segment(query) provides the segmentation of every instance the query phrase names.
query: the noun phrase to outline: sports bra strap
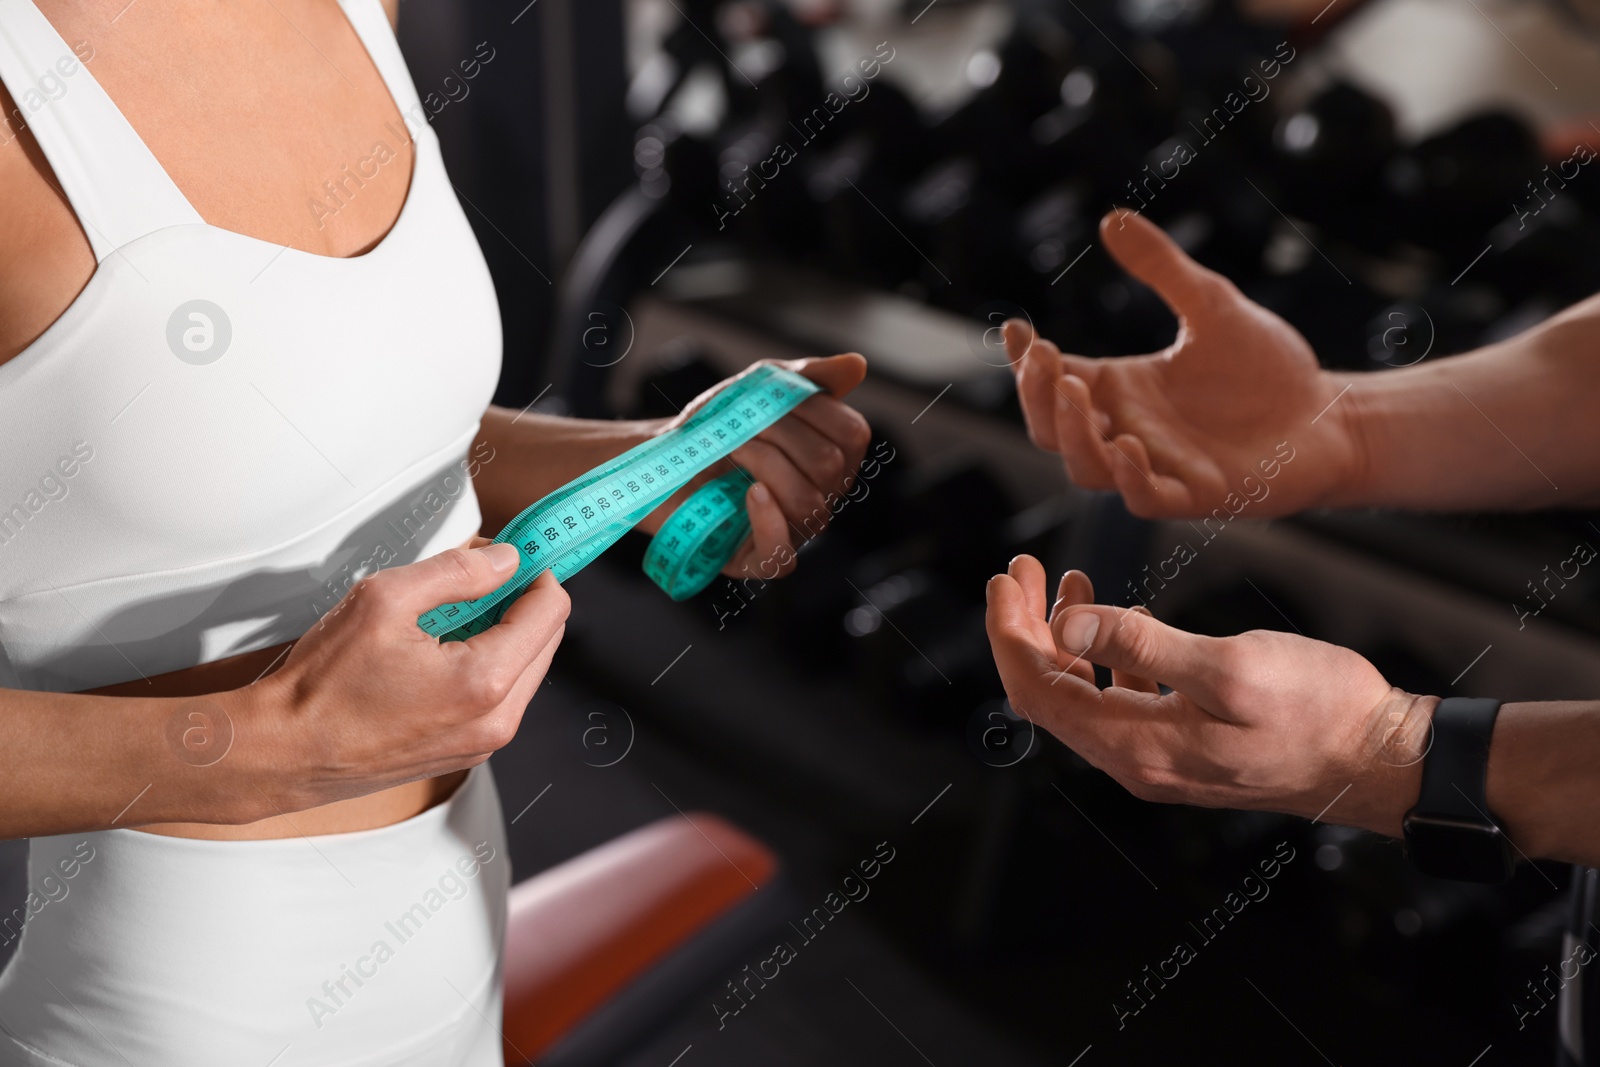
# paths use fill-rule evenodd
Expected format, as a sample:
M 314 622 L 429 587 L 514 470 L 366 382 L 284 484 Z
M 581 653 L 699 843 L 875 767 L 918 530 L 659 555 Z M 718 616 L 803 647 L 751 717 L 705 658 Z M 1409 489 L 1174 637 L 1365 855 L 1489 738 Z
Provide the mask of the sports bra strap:
M 97 263 L 140 236 L 174 225 L 203 224 L 203 220 L 79 58 L 31 0 L 0 0 L 0 74 L 16 105 L 11 125 L 26 124 L 31 130 L 92 244 Z
M 384 82 L 403 121 L 413 136 L 429 125 L 428 116 L 421 103 L 391 24 L 380 0 L 340 0 L 340 4 Z

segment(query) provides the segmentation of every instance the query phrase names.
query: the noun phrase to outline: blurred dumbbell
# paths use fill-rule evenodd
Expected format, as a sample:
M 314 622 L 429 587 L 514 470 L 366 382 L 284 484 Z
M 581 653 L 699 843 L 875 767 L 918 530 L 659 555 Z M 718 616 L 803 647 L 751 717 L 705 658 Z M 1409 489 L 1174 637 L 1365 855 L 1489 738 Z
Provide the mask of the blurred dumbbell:
M 1071 68 L 1072 40 L 1055 20 L 1040 15 L 1022 19 L 998 48 L 979 51 L 969 58 L 966 74 L 975 91 L 970 99 L 936 124 L 935 131 L 946 153 L 974 159 L 983 183 L 1012 195 L 1025 194 L 1047 185 L 1057 177 L 1045 169 L 1039 146 L 1028 134 L 1031 122 L 1058 104 L 1061 83 Z
M 1479 237 L 1510 214 L 1514 205 L 1526 196 L 1526 184 L 1543 166 L 1536 137 L 1525 121 L 1510 113 L 1486 112 L 1469 118 L 1398 153 L 1385 168 L 1382 180 L 1397 206 L 1397 222 L 1411 241 L 1450 255 L 1473 255 L 1483 247 Z
M 1381 99 L 1347 82 L 1335 82 L 1294 112 L 1280 119 L 1273 132 L 1273 165 L 1285 211 L 1315 222 L 1324 222 L 1354 198 L 1368 191 L 1396 150 L 1395 125 L 1392 110 Z

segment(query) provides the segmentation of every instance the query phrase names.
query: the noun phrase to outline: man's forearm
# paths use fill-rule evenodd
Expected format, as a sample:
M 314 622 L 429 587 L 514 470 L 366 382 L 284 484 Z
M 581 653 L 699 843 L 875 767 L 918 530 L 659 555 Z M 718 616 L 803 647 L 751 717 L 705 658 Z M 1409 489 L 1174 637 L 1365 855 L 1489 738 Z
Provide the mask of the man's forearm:
M 1486 794 L 1489 807 L 1522 858 L 1546 858 L 1600 867 L 1600 701 L 1506 703 L 1498 716 L 1490 748 Z
M 613 421 L 574 419 L 524 413 L 492 405 L 483 417 L 473 454 L 478 456 L 480 446 L 487 444 L 491 458 L 481 462 L 473 483 L 484 519 L 483 532 L 492 537 L 525 507 L 601 463 L 646 440 L 659 428 L 654 421 Z
M 1551 859 L 1600 867 L 1600 701 L 1504 703 L 1494 727 L 1487 768 L 1486 797 L 1488 808 L 1511 842 L 1520 860 Z M 1428 721 L 1441 703 L 1437 696 L 1406 697 L 1401 715 L 1385 713 L 1374 721 L 1382 732 L 1383 759 L 1373 759 L 1355 784 L 1328 815 L 1334 821 L 1400 838 L 1404 814 L 1417 802 L 1421 790 L 1423 763 L 1431 738 Z
M 1426 509 L 1527 509 L 1600 503 L 1600 417 L 1600 297 L 1595 297 L 1510 340 L 1469 353 L 1398 370 L 1350 376 L 1350 389 L 1334 406 L 1356 442 L 1360 460 L 1353 476 L 1326 501 L 1331 506 L 1387 506 Z

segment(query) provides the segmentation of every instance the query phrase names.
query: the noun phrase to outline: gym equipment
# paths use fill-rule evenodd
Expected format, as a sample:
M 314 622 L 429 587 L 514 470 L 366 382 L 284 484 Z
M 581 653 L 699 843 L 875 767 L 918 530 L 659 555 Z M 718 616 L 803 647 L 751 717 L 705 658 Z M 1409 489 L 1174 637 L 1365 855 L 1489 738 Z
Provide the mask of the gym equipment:
M 503 1035 L 506 1064 L 593 1067 L 614 1063 L 632 1047 L 667 1026 L 689 995 L 713 982 L 797 906 L 781 873 L 777 857 L 763 844 L 714 814 L 699 811 L 690 816 L 671 816 L 637 829 L 510 888 L 506 934 Z
M 1543 163 L 1535 134 L 1521 118 L 1505 112 L 1483 112 L 1399 152 L 1384 170 L 1383 181 L 1397 208 L 1396 217 L 1410 241 L 1452 255 L 1472 256 L 1484 246 L 1478 237 L 1508 216 L 1514 205 L 1528 197 L 1527 182 L 1539 173 Z

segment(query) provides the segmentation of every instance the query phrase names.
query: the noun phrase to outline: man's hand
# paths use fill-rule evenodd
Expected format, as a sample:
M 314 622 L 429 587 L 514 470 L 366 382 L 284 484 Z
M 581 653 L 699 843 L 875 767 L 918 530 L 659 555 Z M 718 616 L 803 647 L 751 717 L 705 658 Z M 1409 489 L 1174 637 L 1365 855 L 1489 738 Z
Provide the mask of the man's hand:
M 797 544 L 826 528 L 833 512 L 829 498 L 843 496 L 850 487 L 872 437 L 867 420 L 840 400 L 864 380 L 867 361 L 858 354 L 850 354 L 775 363 L 821 385 L 825 391 L 807 399 L 789 414 L 731 454 L 730 460 L 714 466 L 640 523 L 639 530 L 653 533 L 695 488 L 737 465 L 753 478 L 745 499 L 753 532 L 723 571 L 730 576 L 771 578 L 794 570 Z M 664 433 L 680 426 L 713 396 L 763 364 L 758 363 L 700 395 L 657 432 Z
M 1142 517 L 1199 517 L 1223 505 L 1229 494 L 1250 497 L 1280 443 L 1286 442 L 1298 459 L 1253 512 L 1258 515 L 1282 515 L 1316 504 L 1328 490 L 1359 475 L 1358 448 L 1346 421 L 1351 398 L 1338 399 L 1345 385 L 1321 370 L 1305 338 L 1280 317 L 1247 299 L 1227 278 L 1195 263 L 1155 225 L 1137 214 L 1113 212 L 1102 218 L 1100 233 L 1107 250 L 1127 271 L 1156 290 L 1180 320 L 1175 343 L 1155 354 L 1101 360 L 1064 354 L 1019 319 L 1007 323 L 1004 333 L 1030 435 L 1037 446 L 1061 453 L 1071 480 L 1088 489 L 1114 489 L 1122 494 L 1130 511 Z
M 1290 634 L 1261 630 L 1223 639 L 1190 634 L 1165 625 L 1143 610 L 1093 605 L 1093 589 L 1084 573 L 1070 570 L 1061 580 L 1056 603 L 1047 616 L 1045 570 L 1032 556 L 1020 556 L 989 582 L 987 627 L 995 659 L 1013 709 L 1052 734 L 1142 799 L 1206 806 L 1278 811 L 1327 820 L 1398 836 L 1402 814 L 1416 801 L 1434 698 L 1410 696 L 1389 685 L 1371 664 L 1353 651 Z M 1111 668 L 1113 686 L 1096 687 L 1091 663 Z

